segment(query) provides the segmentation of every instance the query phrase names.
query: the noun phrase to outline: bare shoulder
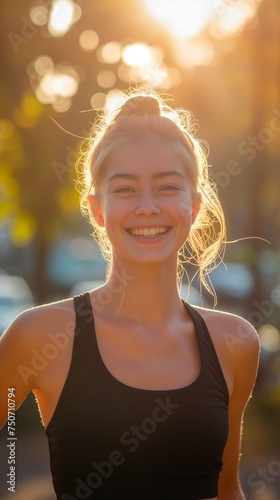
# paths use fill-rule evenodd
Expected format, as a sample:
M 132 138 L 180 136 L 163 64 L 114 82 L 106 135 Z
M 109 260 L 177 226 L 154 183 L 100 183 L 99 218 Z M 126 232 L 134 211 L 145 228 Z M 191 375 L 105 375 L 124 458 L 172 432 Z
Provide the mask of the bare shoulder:
M 242 350 L 242 351 L 251 350 L 259 352 L 260 344 L 258 335 L 254 327 L 244 318 L 232 313 L 198 307 L 194 307 L 203 318 L 209 330 L 213 340 L 217 342 L 223 342 L 230 352 Z
M 239 398 L 241 404 L 246 402 L 253 388 L 258 368 L 260 348 L 260 344 L 258 335 L 254 327 L 245 319 L 237 315 L 230 313 L 198 307 L 194 307 L 203 318 L 207 326 L 224 375 L 227 383 L 230 396 L 237 390 L 239 395 L 244 391 L 244 396 Z M 240 370 L 240 366 L 246 366 L 246 371 Z
M 43 378 L 50 380 L 54 376 L 56 385 L 58 384 L 58 368 L 65 365 L 67 370 L 67 362 L 75 330 L 75 315 L 72 298 L 65 300 L 26 310 L 15 318 L 1 337 L 0 344 L 0 429 L 7 419 L 7 409 L 2 406 L 4 399 L 1 395 L 6 394 L 8 386 L 16 388 L 16 403 L 18 408 L 29 393 L 40 386 L 45 388 L 49 387 Z M 50 397 L 51 391 L 45 391 L 46 397 Z
M 11 371 L 18 370 L 19 365 L 30 366 L 34 352 L 40 352 L 49 348 L 50 344 L 54 344 L 63 337 L 65 343 L 69 344 L 74 336 L 75 330 L 75 312 L 73 304 L 73 299 L 66 299 L 61 301 L 55 302 L 25 310 L 16 317 L 0 338 L 0 371 L 3 376 L 3 372 L 11 378 Z
M 74 314 L 73 299 L 66 299 L 60 301 L 38 306 L 28 309 L 21 313 L 14 319 L 1 338 L 0 341 L 1 351 L 6 346 L 13 345 L 17 345 L 18 351 L 22 346 L 26 349 L 31 344 L 34 348 L 42 342 L 46 343 L 47 337 L 58 332 L 73 329 L 75 319 Z

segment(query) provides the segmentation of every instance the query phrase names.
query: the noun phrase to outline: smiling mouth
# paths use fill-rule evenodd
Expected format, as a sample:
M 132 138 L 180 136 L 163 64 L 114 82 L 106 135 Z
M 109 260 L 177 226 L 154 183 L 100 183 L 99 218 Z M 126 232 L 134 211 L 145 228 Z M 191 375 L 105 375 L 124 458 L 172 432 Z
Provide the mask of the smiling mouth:
M 130 228 L 129 233 L 135 236 L 148 237 L 153 237 L 160 234 L 166 233 L 168 230 L 168 228 L 163 226 L 162 227 L 150 228 L 139 228 L 131 229 Z

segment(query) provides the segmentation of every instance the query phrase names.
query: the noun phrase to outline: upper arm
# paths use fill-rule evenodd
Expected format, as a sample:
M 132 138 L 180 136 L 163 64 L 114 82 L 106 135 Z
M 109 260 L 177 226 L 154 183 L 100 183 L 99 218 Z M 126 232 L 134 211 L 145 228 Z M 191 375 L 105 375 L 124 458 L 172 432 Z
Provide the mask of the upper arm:
M 30 322 L 31 310 L 28 310 L 16 317 L 0 339 L 0 428 L 4 425 L 7 419 L 8 407 L 8 388 L 14 388 L 15 402 L 16 408 L 18 408 L 33 388 L 34 378 L 32 375 L 32 368 L 31 364 L 32 348 L 34 345 L 34 336 L 32 322 Z M 26 376 L 29 369 L 29 377 Z
M 57 302 L 35 307 L 25 311 L 15 318 L 0 340 L 0 428 L 4 425 L 7 419 L 7 397 L 9 388 L 14 388 L 16 409 L 20 406 L 28 394 L 33 391 L 40 406 L 40 410 L 44 409 L 45 414 L 49 415 L 56 403 L 58 395 L 68 372 L 72 350 L 72 340 L 74 336 L 75 326 L 75 315 L 72 298 Z
M 231 331 L 232 339 L 236 336 L 236 342 L 232 341 L 231 345 L 231 349 L 228 349 L 227 358 L 232 373 L 233 383 L 233 387 L 229 403 L 229 431 L 226 445 L 223 456 L 223 469 L 220 475 L 219 486 L 219 499 L 232 499 L 231 494 L 239 494 L 242 499 L 238 483 L 238 471 L 241 447 L 242 425 L 244 411 L 249 400 L 255 383 L 257 373 L 260 347 L 258 337 L 253 327 L 248 323 L 240 318 L 235 318 L 232 320 Z M 242 332 L 242 337 L 239 333 Z

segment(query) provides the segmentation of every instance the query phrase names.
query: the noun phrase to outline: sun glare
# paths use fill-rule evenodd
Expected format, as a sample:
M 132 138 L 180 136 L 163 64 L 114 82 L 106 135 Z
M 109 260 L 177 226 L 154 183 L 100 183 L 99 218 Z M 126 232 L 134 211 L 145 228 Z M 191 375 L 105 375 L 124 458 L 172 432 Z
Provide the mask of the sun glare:
M 209 20 L 213 12 L 213 6 L 211 1 L 207 0 L 144 0 L 147 8 L 156 19 L 166 26 L 170 33 L 175 38 L 191 38 L 197 35 L 202 30 Z
M 80 18 L 81 14 L 81 7 L 77 4 L 69 0 L 54 0 L 51 8 L 48 26 L 49 32 L 51 36 L 58 37 L 65 35 L 69 30 L 74 23 Z
M 255 15 L 262 0 L 143 0 L 147 9 L 153 17 L 165 26 L 174 40 L 183 40 L 196 38 L 203 30 L 208 25 L 213 24 L 215 28 L 222 35 L 221 38 L 227 38 L 241 31 L 244 27 Z
M 152 59 L 152 53 L 150 48 L 147 44 L 143 43 L 137 43 L 133 44 L 127 45 L 123 48 L 122 55 L 122 59 L 125 64 L 129 66 L 145 66 L 151 63 Z

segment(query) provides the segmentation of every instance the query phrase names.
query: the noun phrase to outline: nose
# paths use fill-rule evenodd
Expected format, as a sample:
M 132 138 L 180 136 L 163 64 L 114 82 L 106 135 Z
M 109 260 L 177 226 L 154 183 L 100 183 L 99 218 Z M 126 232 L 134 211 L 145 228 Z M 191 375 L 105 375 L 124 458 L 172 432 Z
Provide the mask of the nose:
M 159 213 L 160 210 L 155 196 L 153 192 L 149 190 L 150 191 L 146 190 L 140 194 L 137 201 L 138 201 L 137 206 L 135 210 L 136 215 L 150 215 Z

